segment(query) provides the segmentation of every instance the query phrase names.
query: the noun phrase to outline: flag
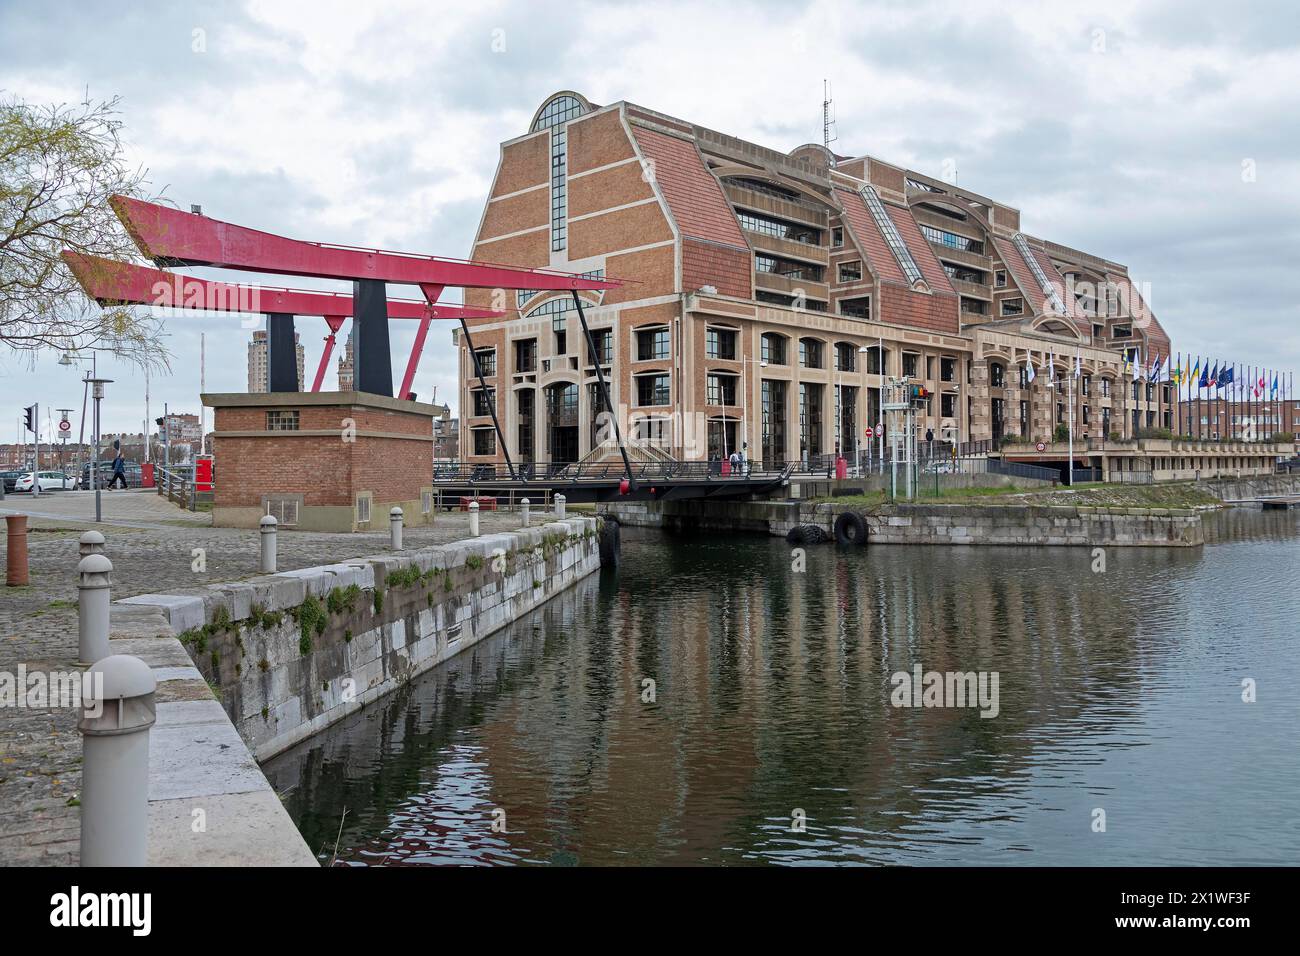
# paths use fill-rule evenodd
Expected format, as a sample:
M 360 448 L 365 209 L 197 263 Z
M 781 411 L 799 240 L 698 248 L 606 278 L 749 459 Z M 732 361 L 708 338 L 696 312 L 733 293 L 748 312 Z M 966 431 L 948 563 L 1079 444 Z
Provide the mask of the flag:
M 1047 365 L 1048 381 L 1049 384 L 1054 384 L 1055 380 L 1053 364 L 1054 358 L 1054 354 L 1049 353 Z
M 1125 350 L 1122 372 L 1125 375 L 1129 374 L 1131 363 L 1131 356 L 1129 352 Z
M 1025 368 L 1026 379 L 1029 384 L 1033 383 L 1036 377 L 1032 356 L 1032 352 L 1027 352 Z
M 1219 373 L 1219 363 L 1216 361 L 1208 376 L 1208 381 L 1203 382 L 1204 387 L 1213 387 L 1217 384 L 1217 380 Z
M 1159 382 L 1163 361 L 1161 357 L 1157 355 L 1151 368 L 1150 377 L 1153 382 Z
M 1221 388 L 1234 382 L 1235 378 L 1234 366 L 1225 365 L 1223 369 L 1216 380 L 1216 387 Z
M 1257 398 L 1263 395 L 1266 387 L 1266 380 L 1263 374 L 1261 374 L 1256 385 L 1255 394 Z
M 1279 382 L 1277 373 L 1275 373 L 1272 381 L 1270 397 L 1276 399 L 1279 387 Z
M 1202 368 L 1200 358 L 1198 355 L 1191 377 L 1197 388 L 1205 388 L 1207 385 L 1207 376 L 1208 368 Z
M 1081 358 L 1077 351 L 1074 366 L 1074 376 L 1077 380 L 1081 375 Z

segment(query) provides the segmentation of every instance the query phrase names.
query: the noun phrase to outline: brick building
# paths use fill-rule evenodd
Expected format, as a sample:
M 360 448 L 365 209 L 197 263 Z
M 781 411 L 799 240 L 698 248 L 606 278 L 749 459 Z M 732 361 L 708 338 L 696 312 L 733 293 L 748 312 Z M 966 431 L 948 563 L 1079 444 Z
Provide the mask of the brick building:
M 1011 440 L 1049 442 L 1068 416 L 1065 377 L 1078 361 L 1075 431 L 1084 446 L 1173 426 L 1174 386 L 1142 374 L 1158 358 L 1167 363 L 1171 342 L 1122 264 L 1021 232 L 1021 212 L 977 193 L 869 156 L 841 156 L 811 144 L 783 153 L 626 102 L 599 107 L 575 92 L 561 92 L 542 104 L 525 134 L 505 142 L 471 254 L 476 259 L 615 277 L 625 285 L 604 293 L 582 293 L 595 348 L 585 342 L 569 293 L 509 292 L 506 318 L 470 324 L 488 388 L 481 389 L 463 335 L 458 337 L 463 459 L 502 460 L 490 414 L 494 405 L 513 459 L 529 463 L 613 457 L 612 434 L 601 426 L 595 363 L 602 363 L 622 428 L 641 457 L 719 458 L 745 441 L 750 457 L 772 462 L 813 461 L 835 453 L 865 454 L 864 428 L 881 420 L 881 390 L 887 377 L 908 376 L 934 393 L 918 427 L 944 439 L 995 448 Z M 491 290 L 469 290 L 467 305 L 502 308 Z

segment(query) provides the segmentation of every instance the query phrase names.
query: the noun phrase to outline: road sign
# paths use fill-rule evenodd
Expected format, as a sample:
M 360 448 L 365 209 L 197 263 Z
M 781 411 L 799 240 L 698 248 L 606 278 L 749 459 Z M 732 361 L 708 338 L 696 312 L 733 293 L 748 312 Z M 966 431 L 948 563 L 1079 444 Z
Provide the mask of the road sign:
M 883 436 L 884 432 L 884 424 L 878 423 L 875 427 L 874 432 L 876 437 Z
M 1040 452 L 1040 453 L 1045 451 L 1045 443 L 1040 441 L 1040 442 L 1036 443 L 1036 451 Z
M 59 432 L 66 434 L 71 432 L 71 424 L 68 420 L 64 419 L 59 422 Z

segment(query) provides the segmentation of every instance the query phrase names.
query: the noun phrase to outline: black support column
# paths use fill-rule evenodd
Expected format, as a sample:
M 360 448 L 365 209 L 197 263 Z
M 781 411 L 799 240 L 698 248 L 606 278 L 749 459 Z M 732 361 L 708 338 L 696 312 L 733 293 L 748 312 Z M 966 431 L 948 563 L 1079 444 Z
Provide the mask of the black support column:
M 379 280 L 359 280 L 354 283 L 354 390 L 392 397 L 393 391 L 388 319 L 386 308 L 386 284 Z
M 300 391 L 297 370 L 297 357 L 294 318 L 293 314 L 267 313 L 268 349 L 267 363 L 269 392 L 295 392 Z

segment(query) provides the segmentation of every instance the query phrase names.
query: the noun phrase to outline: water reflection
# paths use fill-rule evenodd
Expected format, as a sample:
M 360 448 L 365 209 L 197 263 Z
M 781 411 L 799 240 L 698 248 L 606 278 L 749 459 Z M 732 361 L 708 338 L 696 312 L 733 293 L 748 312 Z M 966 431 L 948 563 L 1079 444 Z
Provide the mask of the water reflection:
M 1300 805 L 1300 762 L 1294 746 L 1300 655 L 1294 640 L 1300 573 L 1300 514 L 1242 511 L 1212 516 L 1205 549 L 1109 549 L 1105 573 L 1095 573 L 1088 549 L 879 547 L 857 552 L 810 547 L 805 571 L 794 570 L 790 548 L 775 538 L 668 537 L 626 529 L 621 573 L 585 582 L 524 621 L 266 766 L 311 847 L 348 864 L 885 863 L 1103 864 L 1295 862 L 1300 852 L 1294 821 Z M 920 663 L 926 670 L 999 672 L 999 716 L 982 720 L 977 709 L 891 707 L 890 676 Z M 1258 702 L 1241 703 L 1241 680 L 1259 681 Z M 1106 811 L 1106 833 L 1091 830 L 1097 808 Z M 806 832 L 791 832 L 797 810 L 806 814 Z M 494 811 L 504 811 L 505 833 L 493 830 Z

